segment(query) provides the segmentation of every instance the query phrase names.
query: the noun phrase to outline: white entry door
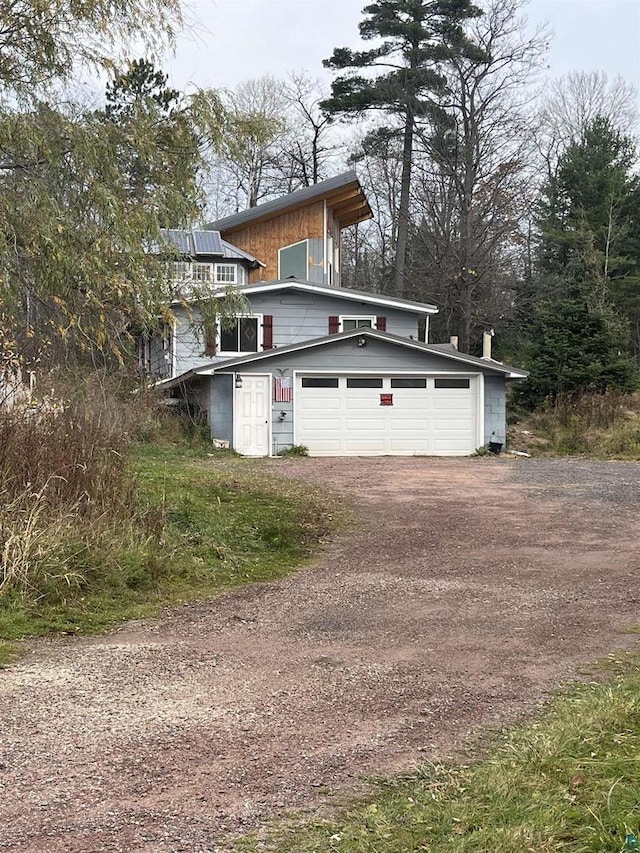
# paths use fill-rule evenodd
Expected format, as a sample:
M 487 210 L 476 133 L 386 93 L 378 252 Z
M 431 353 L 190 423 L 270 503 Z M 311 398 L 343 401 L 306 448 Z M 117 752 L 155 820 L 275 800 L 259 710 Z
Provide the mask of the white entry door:
M 235 420 L 235 433 L 234 448 L 238 453 L 248 456 L 270 456 L 271 382 L 271 375 L 245 374 L 236 380 L 234 416 Z

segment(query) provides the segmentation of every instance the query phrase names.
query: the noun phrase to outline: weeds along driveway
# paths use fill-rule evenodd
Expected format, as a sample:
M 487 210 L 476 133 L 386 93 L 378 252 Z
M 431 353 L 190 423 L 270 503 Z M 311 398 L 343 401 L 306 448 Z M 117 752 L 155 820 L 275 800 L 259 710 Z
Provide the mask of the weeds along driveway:
M 561 460 L 508 462 L 492 459 L 303 459 L 263 463 L 275 474 L 328 483 L 354 499 L 362 523 L 334 542 L 316 565 L 284 581 L 241 589 L 217 601 L 178 608 L 154 623 L 134 624 L 104 637 L 38 643 L 26 661 L 0 673 L 1 756 L 0 761 L 0 849 L 20 853 L 119 851 L 215 851 L 228 833 L 243 832 L 293 808 L 311 809 L 333 802 L 332 796 L 358 787 L 365 774 L 406 770 L 460 745 L 468 732 L 512 719 L 598 657 L 633 644 L 628 629 L 638 622 L 640 465 Z

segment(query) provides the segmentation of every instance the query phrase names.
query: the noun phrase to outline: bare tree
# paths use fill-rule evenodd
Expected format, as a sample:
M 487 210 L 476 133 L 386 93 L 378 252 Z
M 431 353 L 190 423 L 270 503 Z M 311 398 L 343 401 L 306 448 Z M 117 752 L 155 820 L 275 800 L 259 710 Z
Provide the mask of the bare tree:
M 221 147 L 212 160 L 210 189 L 216 197 L 210 203 L 210 209 L 214 210 L 216 216 L 254 206 L 278 191 L 281 178 L 279 166 L 279 154 L 282 143 L 289 131 L 287 116 L 287 103 L 284 84 L 267 74 L 260 78 L 243 82 L 232 91 L 225 91 L 220 94 L 224 118 L 224 130 Z
M 546 95 L 542 101 L 536 123 L 537 127 L 536 139 L 539 151 L 549 176 L 553 176 L 559 157 L 569 146 L 578 142 L 587 126 L 596 118 L 608 119 L 614 128 L 629 136 L 636 133 L 640 116 L 638 110 L 638 92 L 634 85 L 617 76 L 611 80 L 603 71 L 573 71 L 549 83 Z
M 413 295 L 444 304 L 445 333 L 458 335 L 460 348 L 468 352 L 476 327 L 495 322 L 509 301 L 504 284 L 513 274 L 514 254 L 522 240 L 521 228 L 527 203 L 527 169 L 532 149 L 531 104 L 535 96 L 533 84 L 547 46 L 547 33 L 543 28 L 529 36 L 525 18 L 520 15 L 523 0 L 491 0 L 483 17 L 471 22 L 471 38 L 485 54 L 476 59 L 455 56 L 449 63 L 447 97 L 441 100 L 439 121 L 418 128 L 423 155 L 415 160 L 421 179 L 417 184 L 413 207 L 422 219 L 414 244 Z
M 321 110 L 320 103 L 327 95 L 320 81 L 311 79 L 305 72 L 292 72 L 283 89 L 284 97 L 289 107 L 287 116 L 290 132 L 283 141 L 281 152 L 281 170 L 290 187 L 290 191 L 298 187 L 313 185 L 327 177 L 327 172 L 336 149 L 336 144 L 332 140 L 332 127 L 330 117 Z

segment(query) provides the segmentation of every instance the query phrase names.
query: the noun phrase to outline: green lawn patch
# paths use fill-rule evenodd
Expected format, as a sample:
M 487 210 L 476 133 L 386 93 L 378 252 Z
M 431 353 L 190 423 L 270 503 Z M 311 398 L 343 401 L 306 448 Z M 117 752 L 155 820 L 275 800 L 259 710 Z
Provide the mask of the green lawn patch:
M 548 853 L 567 850 L 582 853 L 618 853 L 635 850 L 640 829 L 640 659 L 629 656 L 609 683 L 576 684 L 551 703 L 536 722 L 509 730 L 498 737 L 493 747 L 474 763 L 428 765 L 412 776 L 377 782 L 374 794 L 355 803 L 336 818 L 273 831 L 269 841 L 247 838 L 234 843 L 233 850 L 253 853 L 274 849 L 283 853 L 419 853 Z
M 57 550 L 64 549 L 64 561 L 58 554 L 56 565 L 64 564 L 64 570 L 39 574 L 38 589 L 8 590 L 0 598 L 0 639 L 10 640 L 52 632 L 81 633 L 99 631 L 123 620 L 151 616 L 165 605 L 214 596 L 236 585 L 273 580 L 288 574 L 308 560 L 343 517 L 336 499 L 323 491 L 311 489 L 297 482 L 274 477 L 263 462 L 238 458 L 231 454 L 208 454 L 204 448 L 139 445 L 131 451 L 131 467 L 137 490 L 138 516 L 101 530 L 92 522 L 90 542 L 70 530 L 67 540 L 56 543 Z

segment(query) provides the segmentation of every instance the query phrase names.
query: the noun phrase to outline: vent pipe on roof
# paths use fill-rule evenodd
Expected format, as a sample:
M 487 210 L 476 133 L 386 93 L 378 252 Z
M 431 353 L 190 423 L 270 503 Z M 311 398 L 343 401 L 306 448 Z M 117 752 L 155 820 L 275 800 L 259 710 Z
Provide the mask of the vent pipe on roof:
M 495 334 L 494 330 L 492 327 L 490 330 L 483 333 L 483 353 L 482 357 L 485 359 L 492 359 L 492 338 Z
M 458 336 L 451 336 L 450 339 L 450 345 L 454 347 L 453 348 L 457 350 L 458 348 Z

